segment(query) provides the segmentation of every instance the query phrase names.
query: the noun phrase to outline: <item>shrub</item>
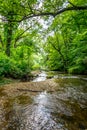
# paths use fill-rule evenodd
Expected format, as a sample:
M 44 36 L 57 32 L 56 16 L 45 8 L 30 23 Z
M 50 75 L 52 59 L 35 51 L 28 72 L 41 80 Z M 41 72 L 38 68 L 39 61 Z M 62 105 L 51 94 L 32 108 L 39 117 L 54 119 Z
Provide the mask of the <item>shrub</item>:
M 16 61 L 13 59 L 8 57 L 4 54 L 1 54 L 0 61 L 0 76 L 3 77 L 1 76 L 8 77 L 17 78 L 21 79 L 24 75 L 28 75 L 29 72 L 30 74 L 30 69 L 28 69 L 27 64 L 26 62 L 21 63 L 21 62 Z

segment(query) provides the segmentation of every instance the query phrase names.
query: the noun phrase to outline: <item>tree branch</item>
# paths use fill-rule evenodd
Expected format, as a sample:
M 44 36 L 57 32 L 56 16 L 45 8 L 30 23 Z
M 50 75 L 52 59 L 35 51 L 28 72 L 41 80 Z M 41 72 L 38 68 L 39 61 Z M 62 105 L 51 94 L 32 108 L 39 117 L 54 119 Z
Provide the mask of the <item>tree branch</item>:
M 74 7 L 78 7 L 72 3 L 73 2 L 68 1 L 68 3 Z
M 22 35 L 32 27 L 28 27 L 27 29 L 22 32 L 22 33 L 17 36 L 15 40 L 16 40 L 17 43 L 17 39 L 18 41 Z
M 54 13 L 54 16 L 56 16 L 64 12 L 68 11 L 72 11 L 83 10 L 87 10 L 87 6 L 72 6 L 74 7 L 70 7 L 64 8 L 63 9 L 56 11 L 58 12 Z
M 62 12 L 70 11 L 74 11 L 83 10 L 87 10 L 87 5 L 85 6 L 77 6 L 73 5 L 72 7 L 68 7 L 61 9 L 56 12 L 42 12 L 35 14 L 36 13 L 29 15 L 25 16 L 20 20 L 15 22 L 20 22 L 24 20 L 29 19 L 34 17 L 43 16 L 51 16 L 56 17 L 58 15 L 64 13 Z

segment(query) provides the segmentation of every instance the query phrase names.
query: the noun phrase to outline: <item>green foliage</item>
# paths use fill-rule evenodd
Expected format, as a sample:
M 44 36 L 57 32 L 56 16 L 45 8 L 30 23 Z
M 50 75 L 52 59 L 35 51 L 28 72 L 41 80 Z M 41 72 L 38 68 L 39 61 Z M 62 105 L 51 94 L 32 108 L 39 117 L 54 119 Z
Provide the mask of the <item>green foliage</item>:
M 46 43 L 45 50 L 47 54 L 47 58 L 48 60 L 46 66 L 52 70 L 56 70 L 65 71 L 63 70 L 70 72 L 68 73 L 86 74 L 87 74 L 87 39 L 87 21 L 86 23 L 87 15 L 87 11 L 81 11 L 83 12 L 78 11 L 80 12 L 69 12 L 66 14 L 64 14 L 59 17 L 59 16 L 55 18 L 53 22 L 51 28 L 50 26 L 50 30 L 53 30 L 54 33 L 53 36 L 49 36 L 49 37 Z
M 27 77 L 30 73 L 30 68 L 28 68 L 27 62 L 23 60 L 22 64 L 21 62 L 16 60 L 12 58 L 7 57 L 5 54 L 0 53 L 1 57 L 0 58 L 0 76 L 9 77 L 22 79 L 21 78 L 26 75 Z
M 78 74 L 86 74 L 82 72 L 85 72 L 85 70 L 84 66 L 78 65 L 74 65 L 76 66 L 71 66 L 68 71 L 69 73 Z
M 54 70 L 67 71 L 70 73 L 86 74 L 87 72 L 87 18 L 87 10 L 69 11 L 63 13 L 57 17 L 57 16 L 52 19 L 52 17 L 47 18 L 50 12 L 50 14 L 54 13 L 54 14 L 65 7 L 74 7 L 74 5 L 79 6 L 84 5 L 82 6 L 86 5 L 86 1 L 78 0 L 79 1 L 71 0 L 68 4 L 66 0 L 30 0 L 0 0 L 0 76 L 4 76 L 16 78 L 20 78 L 27 77 L 31 70 L 40 69 L 44 68 Z M 35 17 L 39 14 L 44 17 L 42 17 Z M 49 28 L 48 29 L 46 33 L 47 24 Z M 44 25 L 44 21 L 45 19 L 46 26 Z M 45 17 L 44 14 L 48 14 Z M 43 25 L 44 29 L 41 29 Z M 42 37 L 44 38 L 42 43 Z M 42 36 L 43 34 L 44 31 L 44 36 Z M 35 16 L 34 18 L 32 17 Z

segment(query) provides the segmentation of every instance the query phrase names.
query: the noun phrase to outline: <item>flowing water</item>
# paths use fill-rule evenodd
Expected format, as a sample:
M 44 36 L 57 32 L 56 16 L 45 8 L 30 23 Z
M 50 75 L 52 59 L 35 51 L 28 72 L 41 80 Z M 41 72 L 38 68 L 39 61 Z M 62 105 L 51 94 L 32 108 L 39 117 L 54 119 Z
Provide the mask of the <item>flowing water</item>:
M 27 96 L 25 95 L 18 96 L 13 99 L 12 99 L 9 97 L 5 98 L 4 105 L 3 107 L 0 107 L 0 130 L 87 130 L 87 77 L 81 76 L 74 76 L 61 74 L 57 74 L 57 72 L 53 73 L 51 73 L 51 75 L 54 79 L 55 81 L 58 85 L 58 89 L 57 91 L 52 93 L 48 93 L 45 91 L 40 93 L 32 94 L 32 96 L 28 95 Z M 42 72 L 33 82 L 46 80 L 46 76 L 48 76 L 49 75 L 44 72 Z M 0 92 L 1 97 L 3 97 L 4 94 L 3 91 L 3 89 L 1 89 Z M 3 98 L 1 99 L 4 100 Z
M 37 78 L 34 79 L 33 82 L 37 82 L 46 80 L 46 76 L 47 76 L 46 72 L 43 71 L 43 72 L 38 75 Z

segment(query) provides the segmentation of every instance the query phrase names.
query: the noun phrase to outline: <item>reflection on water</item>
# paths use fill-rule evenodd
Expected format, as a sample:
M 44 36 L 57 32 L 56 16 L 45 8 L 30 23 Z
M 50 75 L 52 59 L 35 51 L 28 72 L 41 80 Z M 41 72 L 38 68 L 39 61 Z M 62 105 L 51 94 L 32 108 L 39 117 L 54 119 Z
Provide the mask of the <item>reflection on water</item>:
M 63 125 L 59 123 L 58 124 L 52 119 L 51 115 L 51 111 L 47 108 L 49 100 L 48 102 L 49 97 L 48 99 L 48 94 L 46 92 L 42 92 L 44 93 L 41 93 L 37 96 L 36 96 L 34 104 L 31 110 L 31 115 L 26 118 L 30 118 L 28 120 L 28 126 L 26 126 L 26 129 L 39 130 L 43 130 L 41 129 L 46 130 L 44 129 L 50 130 L 54 130 L 52 129 L 56 130 L 58 129 Z M 27 107 L 26 110 L 28 112 L 30 111 L 30 107 Z
M 1 107 L 0 105 L 0 130 L 86 130 L 87 128 L 87 81 L 74 77 L 76 78 L 71 78 L 73 77 L 69 78 L 61 78 L 55 79 L 55 82 L 58 83 L 58 91 L 54 93 L 50 93 L 52 94 L 45 92 L 39 93 L 35 96 L 31 97 L 30 95 L 21 95 L 14 98 L 13 99 L 10 97 L 3 98 L 4 92 L 3 94 L 3 89 L 1 89 L 2 105 Z
M 53 108 L 54 103 L 53 105 L 52 103 L 52 107 L 49 100 L 51 99 L 49 98 L 52 98 L 50 94 L 45 93 L 47 92 L 42 92 L 44 93 L 41 93 L 35 97 L 34 102 L 32 105 L 28 105 L 22 108 L 16 104 L 15 105 L 12 111 L 10 111 L 9 116 L 8 114 L 9 118 L 7 129 L 8 130 L 61 130 L 59 129 L 63 127 L 63 124 L 59 122 L 56 122 L 56 119 L 52 118 L 51 112 L 52 112 L 54 111 L 50 109 L 54 109 Z M 49 102 L 49 107 L 48 105 Z

